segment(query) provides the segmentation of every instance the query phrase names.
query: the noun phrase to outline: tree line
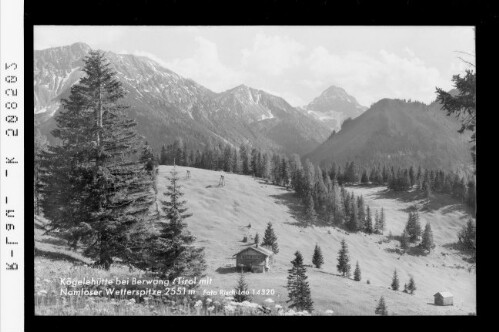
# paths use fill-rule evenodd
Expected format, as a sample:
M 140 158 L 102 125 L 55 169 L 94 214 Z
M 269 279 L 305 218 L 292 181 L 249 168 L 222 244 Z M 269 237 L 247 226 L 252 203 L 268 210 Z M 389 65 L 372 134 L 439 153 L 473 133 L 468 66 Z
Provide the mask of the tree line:
M 291 160 L 286 156 L 249 147 L 243 144 L 238 149 L 229 145 L 223 146 L 208 146 L 202 151 L 187 150 L 182 140 L 178 139 L 171 144 L 163 147 L 158 158 L 160 164 L 176 163 L 180 165 L 213 170 L 219 170 L 258 177 L 274 184 L 293 189 L 303 204 L 304 219 L 306 224 L 315 222 L 319 220 L 329 224 L 344 227 L 351 231 L 364 231 L 368 233 L 383 233 L 385 222 L 384 209 L 373 211 L 366 205 L 362 196 L 357 197 L 352 193 L 348 193 L 343 184 L 349 182 L 355 171 L 354 166 L 346 169 L 345 176 L 337 170 L 332 173 L 323 171 L 319 166 L 314 166 L 308 159 L 303 166 L 300 157 L 296 154 L 292 156 Z M 342 182 L 337 181 L 338 176 Z
M 476 201 L 476 190 L 474 177 L 468 178 L 454 173 L 441 170 L 432 170 L 412 167 L 406 168 L 397 168 L 385 165 L 373 165 L 369 167 L 358 167 L 353 161 L 347 162 L 343 168 L 333 163 L 328 167 L 314 166 L 309 160 L 305 160 L 303 164 L 301 158 L 295 154 L 289 157 L 273 152 L 268 152 L 242 144 L 239 148 L 228 145 L 208 145 L 201 151 L 188 150 L 181 139 L 176 139 L 173 143 L 162 147 L 160 155 L 157 156 L 159 163 L 164 165 L 171 164 L 175 160 L 178 165 L 250 175 L 268 180 L 274 184 L 293 188 L 303 201 L 308 219 L 314 221 L 319 213 L 328 222 L 335 217 L 330 215 L 331 210 L 336 210 L 329 196 L 339 196 L 332 189 L 338 185 L 340 192 L 343 185 L 350 184 L 365 184 L 386 185 L 389 189 L 397 191 L 406 191 L 414 188 L 424 193 L 429 198 L 434 193 L 448 194 L 468 205 L 474 212 Z M 335 219 L 342 219 L 338 215 Z

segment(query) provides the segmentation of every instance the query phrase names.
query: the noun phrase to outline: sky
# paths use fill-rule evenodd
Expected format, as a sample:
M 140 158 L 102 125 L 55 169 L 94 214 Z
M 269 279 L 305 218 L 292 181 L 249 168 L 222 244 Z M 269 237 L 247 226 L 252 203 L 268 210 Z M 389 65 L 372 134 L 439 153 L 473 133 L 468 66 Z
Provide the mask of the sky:
M 435 99 L 435 86 L 448 90 L 452 88 L 452 76 L 463 72 L 470 67 L 465 61 L 474 63 L 475 43 L 473 27 L 430 26 L 426 27 L 378 26 L 34 26 L 34 49 L 38 50 L 84 42 L 93 48 L 117 53 L 147 56 L 180 75 L 193 80 L 216 92 L 221 92 L 242 84 L 283 97 L 293 106 L 306 105 L 331 85 L 342 87 L 363 105 L 368 106 L 383 98 L 411 99 L 429 103 Z

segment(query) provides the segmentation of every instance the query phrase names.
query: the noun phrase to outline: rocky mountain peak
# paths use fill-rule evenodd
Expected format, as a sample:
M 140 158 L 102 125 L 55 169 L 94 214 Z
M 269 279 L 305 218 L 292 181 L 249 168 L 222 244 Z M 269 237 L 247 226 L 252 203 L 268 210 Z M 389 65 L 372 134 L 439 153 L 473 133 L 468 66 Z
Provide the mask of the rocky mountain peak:
M 354 106 L 360 106 L 360 105 L 355 98 L 347 93 L 343 88 L 335 86 L 331 86 L 323 91 L 320 96 L 316 97 L 307 107 L 309 109 L 316 109 L 319 111 L 325 111 L 332 108 L 340 106 L 340 104 L 351 104 Z
M 355 98 L 347 93 L 343 88 L 332 85 L 321 93 L 320 95 L 307 105 L 303 107 L 303 112 L 306 112 L 310 116 L 314 117 L 328 126 L 330 130 L 339 130 L 344 121 L 349 118 L 355 118 L 364 112 L 367 108 L 359 104 Z

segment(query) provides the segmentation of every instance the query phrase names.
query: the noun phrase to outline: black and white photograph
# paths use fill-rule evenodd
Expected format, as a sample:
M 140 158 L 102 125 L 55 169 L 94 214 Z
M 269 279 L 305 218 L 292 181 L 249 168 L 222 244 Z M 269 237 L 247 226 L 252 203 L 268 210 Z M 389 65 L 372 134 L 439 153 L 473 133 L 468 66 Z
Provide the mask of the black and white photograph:
M 33 161 L 34 295 L 35 316 L 468 316 L 477 314 L 476 235 L 476 28 L 472 26 L 434 26 L 148 25 L 34 25 L 33 34 L 34 157 Z

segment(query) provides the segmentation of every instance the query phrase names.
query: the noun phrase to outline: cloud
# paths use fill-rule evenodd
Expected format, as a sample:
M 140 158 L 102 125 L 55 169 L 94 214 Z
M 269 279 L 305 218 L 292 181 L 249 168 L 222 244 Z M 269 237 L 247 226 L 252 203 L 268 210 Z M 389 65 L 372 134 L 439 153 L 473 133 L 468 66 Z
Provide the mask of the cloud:
M 390 31 L 365 34 L 355 29 L 331 29 L 320 29 L 276 27 L 215 27 L 183 26 L 174 27 L 80 26 L 34 26 L 34 48 L 39 49 L 70 44 L 76 42 L 84 42 L 95 48 L 113 51 L 121 49 L 142 51 L 124 52 L 147 57 L 185 77 L 189 77 L 210 89 L 218 92 L 244 84 L 280 95 L 293 104 L 302 104 L 310 101 L 332 84 L 340 86 L 366 106 L 382 98 L 407 98 L 429 102 L 435 98 L 435 85 L 447 90 L 452 87 L 452 75 L 463 72 L 468 67 L 458 56 L 474 62 L 474 57 L 455 52 L 459 50 L 474 53 L 474 31 L 469 27 L 440 28 L 407 30 L 407 35 L 398 27 Z M 161 45 L 177 45 L 175 49 Z
M 92 47 L 106 49 L 106 45 L 117 40 L 118 40 L 126 34 L 123 27 L 115 26 L 110 27 L 92 26 L 66 26 L 62 27 L 58 26 L 34 26 L 34 49 L 38 50 L 72 44 L 78 42 L 83 42 Z
M 251 49 L 246 48 L 242 50 L 242 65 L 248 69 L 257 70 L 270 75 L 280 75 L 287 69 L 291 68 L 300 64 L 302 60 L 302 56 L 301 55 L 305 48 L 303 45 L 286 36 L 269 36 L 259 32 L 255 37 L 253 45 Z
M 435 85 L 446 84 L 440 73 L 436 68 L 426 65 L 409 47 L 404 50 L 404 55 L 398 55 L 381 49 L 376 55 L 368 55 L 356 52 L 350 52 L 343 54 L 333 54 L 323 47 L 316 47 L 310 54 L 306 61 L 315 80 L 329 81 L 344 88 L 358 99 L 361 104 L 368 105 L 382 98 L 403 98 L 431 102 L 435 97 Z
M 222 63 L 219 58 L 217 45 L 213 42 L 203 37 L 196 37 L 195 40 L 198 45 L 192 56 L 181 59 L 176 59 L 163 63 L 166 67 L 183 76 L 191 78 L 199 83 L 204 85 L 218 92 L 231 88 L 239 84 L 244 80 L 245 76 L 244 72 L 231 68 Z
M 271 94 L 282 98 L 288 102 L 291 106 L 296 107 L 302 106 L 306 104 L 305 100 L 304 100 L 298 95 L 297 94 L 290 91 L 275 91 L 271 89 L 261 89 L 264 91 Z
M 131 55 L 146 57 L 156 62 L 167 69 L 172 69 L 170 68 L 169 67 L 169 63 L 165 61 L 158 56 L 152 53 L 143 51 L 136 50 L 132 52 L 129 52 L 125 50 L 123 50 L 117 53 L 122 54 L 133 54 Z

